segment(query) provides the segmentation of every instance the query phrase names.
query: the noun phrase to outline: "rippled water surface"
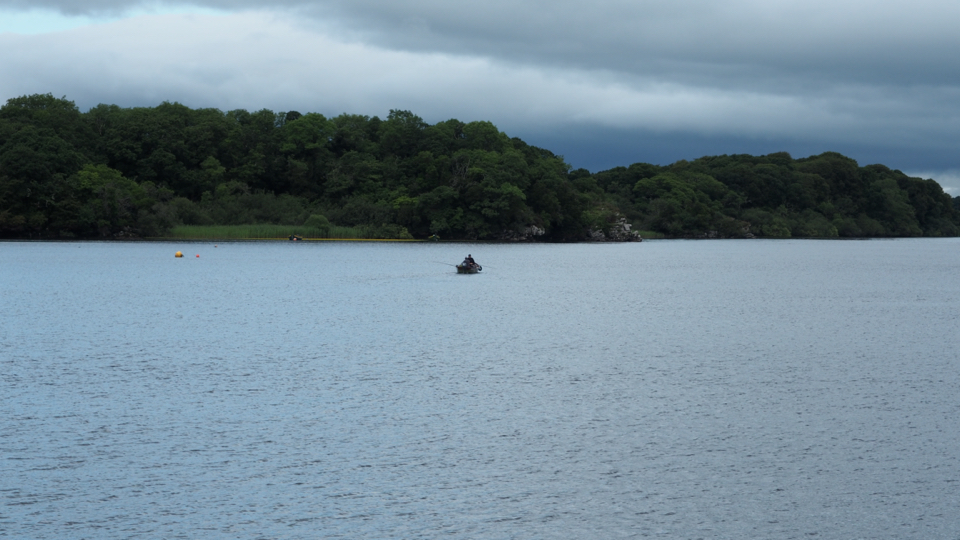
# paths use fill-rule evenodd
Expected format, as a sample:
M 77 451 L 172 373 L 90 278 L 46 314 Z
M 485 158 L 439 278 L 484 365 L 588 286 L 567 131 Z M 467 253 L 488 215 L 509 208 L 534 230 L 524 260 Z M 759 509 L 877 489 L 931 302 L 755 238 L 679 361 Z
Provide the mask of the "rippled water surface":
M 801 538 L 960 539 L 960 241 L 919 239 L 888 241 L 656 241 L 639 244 L 511 245 L 352 243 L 0 243 L 0 537 L 35 539 L 94 538 Z M 469 251 L 485 268 L 478 275 L 457 275 L 452 267 Z

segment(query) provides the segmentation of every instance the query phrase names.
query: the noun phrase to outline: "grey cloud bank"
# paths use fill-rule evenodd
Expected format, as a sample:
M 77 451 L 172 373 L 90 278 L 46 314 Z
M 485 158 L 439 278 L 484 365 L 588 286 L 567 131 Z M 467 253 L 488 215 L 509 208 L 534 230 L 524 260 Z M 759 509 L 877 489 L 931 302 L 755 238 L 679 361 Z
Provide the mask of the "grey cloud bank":
M 445 0 L 416 0 L 401 2 L 378 0 L 280 0 L 271 2 L 235 0 L 196 0 L 190 4 L 230 11 L 282 9 L 298 15 L 307 25 L 309 20 L 390 48 L 474 55 L 487 55 L 537 64 L 545 63 L 631 73 L 658 74 L 676 81 L 677 76 L 714 85 L 720 80 L 737 87 L 745 76 L 766 80 L 771 87 L 787 86 L 787 82 L 815 77 L 804 86 L 818 87 L 830 76 L 829 84 L 873 82 L 902 86 L 921 84 L 956 84 L 960 78 L 960 60 L 954 53 L 960 42 L 955 23 L 960 22 L 960 3 L 920 0 L 910 3 L 883 1 L 765 1 L 735 0 L 721 3 L 699 0 L 646 1 L 602 0 L 591 2 L 564 0 L 543 1 L 491 0 L 482 3 Z M 46 7 L 68 13 L 120 12 L 157 3 L 116 0 L 81 2 L 54 0 L 30 1 L 6 0 L 0 6 L 19 7 Z
M 208 0 L 192 4 L 223 10 L 224 15 L 142 16 L 75 30 L 31 36 L 0 34 L 0 74 L 0 98 L 43 91 L 68 96 L 84 108 L 103 101 L 129 107 L 176 100 L 192 106 L 292 109 L 384 115 L 390 108 L 408 108 L 432 123 L 446 118 L 489 119 L 509 133 L 565 155 L 573 165 L 596 169 L 638 161 L 667 162 L 720 153 L 763 153 L 784 150 L 798 156 L 834 149 L 865 163 L 878 161 L 903 170 L 943 171 L 960 168 L 954 146 L 960 132 L 960 51 L 960 4 L 941 2 L 776 2 L 625 1 L 573 2 L 492 1 L 484 3 L 425 0 L 399 3 L 369 0 L 252 2 Z M 68 13 L 120 13 L 149 4 L 123 1 L 47 2 L 0 1 L 6 10 L 45 7 Z

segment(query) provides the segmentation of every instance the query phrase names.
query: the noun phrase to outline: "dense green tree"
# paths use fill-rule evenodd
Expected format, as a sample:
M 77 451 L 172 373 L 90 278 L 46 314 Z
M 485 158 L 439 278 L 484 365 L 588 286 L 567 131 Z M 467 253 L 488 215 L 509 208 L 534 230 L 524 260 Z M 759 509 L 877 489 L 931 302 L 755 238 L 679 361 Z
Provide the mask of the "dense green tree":
M 9 136 L 0 148 L 0 233 L 17 235 L 21 234 L 34 235 L 49 229 L 49 220 L 59 213 L 73 196 L 68 180 L 69 176 L 81 168 L 87 161 L 86 157 L 50 128 L 38 128 L 28 125 Z
M 391 110 L 386 119 L 350 114 L 329 118 L 317 113 L 198 109 L 167 101 L 155 107 L 126 108 L 101 104 L 82 114 L 71 100 L 40 94 L 10 99 L 0 110 L 0 235 L 104 237 L 162 234 L 176 224 L 310 224 L 318 231 L 337 225 L 358 227 L 373 237 L 401 236 L 485 239 L 520 238 L 535 230 L 545 240 L 576 241 L 599 231 L 609 233 L 626 219 L 636 227 L 675 237 L 951 236 L 960 233 L 960 198 L 950 198 L 935 181 L 914 178 L 880 165 L 861 166 L 836 152 L 794 160 L 789 154 L 709 156 L 664 166 L 640 163 L 596 173 L 572 168 L 561 157 L 502 133 L 491 122 L 448 120 L 431 125 L 409 111 Z

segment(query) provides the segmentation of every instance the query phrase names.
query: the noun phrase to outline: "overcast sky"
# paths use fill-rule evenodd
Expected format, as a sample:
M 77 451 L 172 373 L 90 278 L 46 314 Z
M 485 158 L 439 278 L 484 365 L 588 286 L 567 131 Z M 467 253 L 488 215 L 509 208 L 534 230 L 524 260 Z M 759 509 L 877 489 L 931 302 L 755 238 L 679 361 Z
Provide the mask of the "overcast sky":
M 177 101 L 191 107 L 357 114 L 385 116 L 390 109 L 408 109 L 432 123 L 452 118 L 491 121 L 505 132 L 565 156 L 570 165 L 595 171 L 641 161 L 661 164 L 708 155 L 786 151 L 799 158 L 833 149 L 866 164 L 879 162 L 913 175 L 935 178 L 956 196 L 960 189 L 960 2 L 936 0 L 728 0 L 723 2 L 694 0 L 484 0 L 199 0 L 183 3 L 129 0 L 0 0 L 0 99 L 45 92 L 73 100 L 84 111 L 101 102 L 129 107 Z

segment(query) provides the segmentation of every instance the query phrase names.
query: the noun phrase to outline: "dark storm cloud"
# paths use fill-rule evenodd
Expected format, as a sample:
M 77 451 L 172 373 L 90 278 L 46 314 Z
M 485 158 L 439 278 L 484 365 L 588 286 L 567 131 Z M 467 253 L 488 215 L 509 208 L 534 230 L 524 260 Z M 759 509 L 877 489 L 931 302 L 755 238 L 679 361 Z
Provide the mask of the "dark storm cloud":
M 446 0 L 387 2 L 370 0 L 326 1 L 321 7 L 335 10 L 354 27 L 366 29 L 384 44 L 414 49 L 480 53 L 521 61 L 661 76 L 674 81 L 700 85 L 737 86 L 760 83 L 765 88 L 819 87 L 840 82 L 865 82 L 898 85 L 956 83 L 960 78 L 955 24 L 960 18 L 960 4 L 943 2 L 864 2 L 811 0 L 802 2 L 666 0 L 648 1 L 526 1 L 450 2 Z

